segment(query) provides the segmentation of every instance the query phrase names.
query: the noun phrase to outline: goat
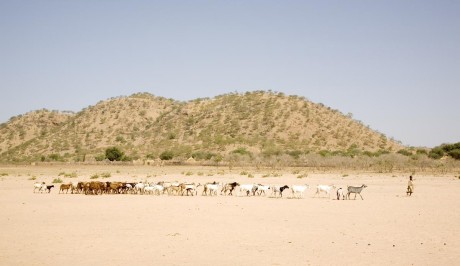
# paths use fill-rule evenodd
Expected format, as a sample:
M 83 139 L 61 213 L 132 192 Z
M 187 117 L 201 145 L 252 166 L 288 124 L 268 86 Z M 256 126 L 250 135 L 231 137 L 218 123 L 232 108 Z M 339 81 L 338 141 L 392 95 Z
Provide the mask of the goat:
M 172 185 L 167 188 L 168 194 L 169 195 L 170 195 L 174 194 L 179 195 L 180 191 L 181 193 L 181 188 L 180 184 L 176 184 L 178 185 Z
M 109 192 L 117 193 L 117 194 L 121 193 L 123 187 L 123 183 L 119 182 L 110 182 L 112 183 L 108 184 L 108 188 L 107 186 Z
M 363 201 L 363 198 L 361 194 L 362 190 L 367 187 L 364 183 L 362 186 L 358 187 L 348 186 L 347 191 L 348 189 L 347 198 L 350 199 L 350 194 L 353 193 L 355 194 L 354 200 L 355 198 L 356 200 L 356 194 L 361 195 L 360 196 Z
M 240 186 L 240 184 L 236 182 L 231 182 L 233 183 L 228 183 L 223 186 L 221 190 L 221 194 L 224 193 L 222 194 L 226 195 L 226 192 L 229 191 L 229 194 L 227 195 L 232 195 L 232 193 L 235 188 L 235 187 Z
M 102 196 L 102 191 L 104 191 L 105 190 L 107 186 L 106 183 L 97 181 L 92 181 L 84 184 L 85 188 L 84 186 L 85 195 L 91 194 L 96 195 L 97 195 L 100 193 Z
M 46 186 L 45 182 L 39 183 L 40 182 L 36 182 L 35 184 L 34 182 L 34 192 L 33 190 L 34 194 L 38 188 L 38 192 L 44 192 L 42 191 L 46 190 Z
M 317 188 L 316 192 L 314 196 L 315 198 L 315 196 L 320 194 L 321 192 L 325 192 L 330 199 L 330 194 L 333 189 L 335 189 L 335 185 L 318 185 Z
M 213 182 L 216 184 L 212 184 L 208 183 L 204 185 L 204 192 L 206 196 L 208 191 L 210 196 L 217 195 L 217 193 L 219 189 L 220 184 Z
M 338 188 L 336 192 L 337 200 L 341 200 L 339 199 L 345 200 L 346 195 L 345 194 L 342 188 Z
M 126 183 L 125 186 L 125 192 L 128 193 L 135 194 L 136 192 L 134 188 L 136 184 L 137 183 Z
M 250 192 L 252 192 L 254 196 L 257 189 L 257 185 L 253 184 L 242 184 L 244 185 L 240 185 L 240 187 L 239 196 L 240 196 L 242 192 L 246 192 L 246 195 L 249 196 Z
M 144 187 L 144 194 L 154 194 L 154 193 L 156 190 L 154 186 L 152 185 L 148 185 Z
M 181 183 L 181 195 L 184 195 L 184 191 L 188 197 L 189 193 L 193 196 L 193 194 L 194 192 L 196 196 L 197 194 L 197 187 L 198 187 L 202 184 L 195 185 L 195 183 L 187 184 L 183 183 L 182 185 Z
M 292 185 L 291 188 L 292 193 L 294 198 L 303 198 L 304 196 L 303 192 L 309 188 L 309 186 L 307 185 Z
M 267 192 L 270 188 L 270 186 L 268 185 L 264 185 L 258 184 L 257 187 L 257 191 L 259 196 L 263 193 L 265 197 L 266 194 L 266 190 Z
M 80 183 L 75 181 L 70 183 L 71 185 L 71 194 L 74 194 L 74 191 L 77 191 L 78 193 L 78 183 Z
M 211 183 L 210 182 L 206 183 L 204 183 L 203 188 L 203 192 L 201 192 L 202 197 L 204 195 L 208 196 L 206 195 L 208 195 L 208 191 L 209 189 L 208 185 L 217 185 L 217 182 L 215 181 Z M 211 186 L 211 188 L 216 188 L 213 186 Z
M 77 185 L 76 190 L 78 193 L 82 193 L 85 192 L 86 184 L 86 182 L 78 182 Z
M 154 194 L 159 195 L 163 193 L 164 193 L 165 189 L 162 185 L 155 184 L 154 186 L 153 184 L 154 192 L 153 190 Z
M 161 181 L 156 184 L 159 185 L 163 187 L 164 188 L 163 191 L 163 195 L 166 191 L 168 194 L 169 195 L 172 189 L 170 189 L 170 187 L 175 186 L 179 186 L 179 183 L 177 181 L 173 182 L 169 182 Z
M 141 194 L 145 193 L 144 192 L 145 184 L 141 181 L 134 186 L 135 194 L 137 194 L 139 192 Z
M 211 184 L 210 182 L 204 184 L 203 186 L 203 190 L 202 195 L 208 195 L 208 191 L 209 189 L 208 185 L 215 185 L 219 184 L 215 181 L 214 180 Z M 213 189 L 217 187 L 211 186 L 212 189 L 213 187 Z
M 273 185 L 275 186 L 271 186 L 273 193 L 273 194 L 276 198 L 276 196 L 278 192 L 281 198 L 282 196 L 282 194 L 285 189 L 289 189 L 289 186 L 285 185 L 281 186 L 282 185 Z
M 72 184 L 70 183 L 68 184 L 61 184 L 60 186 L 59 195 L 62 191 L 63 194 L 64 190 L 66 190 L 66 195 L 68 192 L 70 188 L 71 190 Z
M 54 185 L 48 185 L 46 186 L 46 190 L 49 194 L 50 193 L 52 188 L 54 188 Z

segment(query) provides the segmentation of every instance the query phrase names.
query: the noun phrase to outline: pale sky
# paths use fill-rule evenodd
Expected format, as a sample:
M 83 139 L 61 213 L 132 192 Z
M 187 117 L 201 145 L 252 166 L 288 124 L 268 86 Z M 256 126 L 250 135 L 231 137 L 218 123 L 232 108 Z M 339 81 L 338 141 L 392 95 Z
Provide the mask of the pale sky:
M 418 0 L 374 1 L 268 1 L 114 1 L 46 1 L 0 0 L 0 123 L 8 121 L 10 117 L 39 109 L 78 111 L 101 100 L 117 96 L 143 92 L 178 100 L 189 100 L 202 97 L 209 97 L 237 91 L 269 90 L 302 96 L 316 103 L 322 103 L 345 114 L 352 113 L 354 118 L 406 145 L 434 147 L 441 144 L 460 141 L 460 1 L 422 1 Z

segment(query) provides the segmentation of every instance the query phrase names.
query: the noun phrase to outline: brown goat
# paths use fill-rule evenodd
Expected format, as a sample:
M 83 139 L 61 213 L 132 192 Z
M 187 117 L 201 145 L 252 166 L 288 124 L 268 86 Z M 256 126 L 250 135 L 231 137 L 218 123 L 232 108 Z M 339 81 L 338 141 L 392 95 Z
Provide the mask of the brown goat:
M 117 193 L 121 193 L 122 187 L 123 187 L 123 183 L 119 182 L 113 182 L 109 184 L 108 188 L 109 192 Z
M 106 186 L 106 183 L 97 181 L 91 181 L 93 182 L 86 183 L 85 186 L 85 195 L 91 194 L 95 195 L 102 194 L 103 190 L 105 190 Z
M 68 193 L 69 189 L 73 188 L 72 187 L 72 184 L 70 183 L 68 184 L 61 184 L 60 186 L 59 195 L 62 191 L 63 194 L 64 190 L 66 190 L 66 194 Z

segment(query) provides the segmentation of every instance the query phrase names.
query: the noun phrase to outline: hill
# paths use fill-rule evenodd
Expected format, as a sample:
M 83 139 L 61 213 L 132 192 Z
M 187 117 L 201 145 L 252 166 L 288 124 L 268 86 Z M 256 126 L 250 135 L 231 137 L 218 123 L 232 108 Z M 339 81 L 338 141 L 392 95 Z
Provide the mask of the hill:
M 314 152 L 347 154 L 389 152 L 395 152 L 404 147 L 397 142 L 389 139 L 384 135 L 369 128 L 351 117 L 329 107 L 312 102 L 302 97 L 285 95 L 281 93 L 258 91 L 241 94 L 235 93 L 184 102 L 154 96 L 147 93 L 139 93 L 128 96 L 112 98 L 86 108 L 75 114 L 53 112 L 42 110 L 28 113 L 11 119 L 0 126 L 0 160 L 4 162 L 61 160 L 62 161 L 86 161 L 101 157 L 107 147 L 118 146 L 131 159 L 157 159 L 165 152 L 170 152 L 175 159 L 182 160 L 192 157 L 198 160 L 211 158 L 224 160 L 233 155 L 266 158 L 273 156 L 289 155 L 295 157 Z
M 74 114 L 68 112 L 66 113 L 55 111 L 51 111 L 44 109 L 41 110 L 33 111 L 28 113 L 10 118 L 9 122 L 0 125 L 0 153 L 2 154 L 20 146 L 25 145 L 29 142 L 41 136 L 47 136 L 49 133 L 54 132 L 67 122 Z

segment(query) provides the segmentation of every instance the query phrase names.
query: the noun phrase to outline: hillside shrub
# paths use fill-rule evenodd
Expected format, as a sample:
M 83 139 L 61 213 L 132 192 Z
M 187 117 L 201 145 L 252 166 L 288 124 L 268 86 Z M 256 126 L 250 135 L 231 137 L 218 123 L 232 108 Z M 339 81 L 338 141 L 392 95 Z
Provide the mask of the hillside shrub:
M 417 149 L 416 152 L 416 154 L 421 154 L 428 155 L 428 152 L 424 149 Z
M 116 142 L 125 143 L 126 141 L 124 137 L 120 135 L 118 136 L 117 136 L 115 140 Z
M 160 155 L 160 159 L 163 160 L 170 160 L 174 158 L 174 153 L 171 151 L 163 151 Z
M 434 148 L 430 151 L 428 155 L 429 157 L 434 159 L 438 159 L 442 158 L 446 154 L 453 158 L 457 160 L 460 160 L 460 142 L 456 142 L 458 143 L 450 144 L 443 144 Z
M 63 158 L 58 154 L 51 154 L 47 157 L 51 160 L 54 161 L 63 161 Z
M 331 156 L 331 154 L 332 156 L 331 151 L 326 150 L 322 150 L 317 153 L 323 157 Z
M 103 154 L 95 156 L 95 160 L 98 161 L 102 161 L 106 159 L 106 158 L 105 154 Z
M 252 156 L 252 153 L 251 152 L 246 150 L 246 148 L 242 147 L 240 147 L 232 151 L 233 154 L 237 154 L 244 155 Z
M 213 161 L 217 164 L 218 164 L 223 160 L 223 156 L 219 154 L 218 154 L 214 156 L 213 157 Z
M 440 147 L 436 147 L 432 149 L 428 154 L 429 157 L 433 159 L 439 159 L 443 157 L 444 156 L 444 152 L 442 148 Z
M 265 148 L 262 152 L 262 155 L 267 158 L 274 156 L 278 156 L 282 154 L 283 153 L 281 149 L 277 147 L 273 146 Z
M 107 148 L 105 152 L 105 156 L 108 160 L 113 161 L 121 161 L 123 160 L 125 156 L 124 152 L 122 152 L 119 148 L 115 147 L 109 147 L 111 148 Z
M 411 156 L 412 154 L 413 153 L 405 149 L 401 149 L 396 153 L 398 153 L 405 156 Z
M 289 150 L 291 151 L 286 151 L 286 155 L 287 154 L 294 158 L 295 159 L 300 159 L 298 158 L 302 155 L 302 151 L 298 150 Z
M 448 152 L 448 154 L 453 158 L 457 160 L 460 160 L 460 149 L 455 149 Z
M 191 154 L 192 158 L 194 158 L 196 160 L 210 160 L 215 154 L 211 152 L 199 151 L 197 151 Z
M 155 159 L 156 157 L 157 156 L 153 153 L 150 153 L 146 155 L 146 158 L 149 159 Z

